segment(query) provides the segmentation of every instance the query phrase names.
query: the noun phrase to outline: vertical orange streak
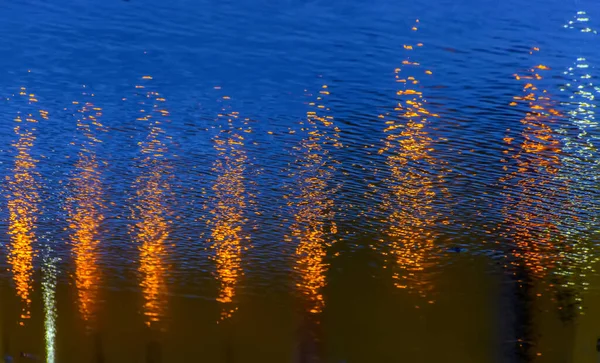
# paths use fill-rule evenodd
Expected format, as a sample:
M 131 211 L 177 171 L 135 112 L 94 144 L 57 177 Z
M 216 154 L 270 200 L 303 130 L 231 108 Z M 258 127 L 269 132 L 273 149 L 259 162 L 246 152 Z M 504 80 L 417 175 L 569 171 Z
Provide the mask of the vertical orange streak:
M 300 277 L 297 286 L 300 291 L 305 297 L 308 304 L 307 311 L 314 314 L 321 313 L 325 305 L 322 290 L 326 283 L 326 273 L 329 265 L 324 261 L 328 248 L 332 242 L 330 236 L 337 233 L 334 216 L 332 195 L 336 192 L 336 188 L 329 186 L 336 170 L 337 161 L 330 155 L 326 145 L 340 147 L 339 136 L 339 130 L 334 124 L 333 117 L 327 115 L 328 108 L 323 104 L 323 97 L 329 94 L 328 87 L 324 85 L 316 98 L 316 102 L 308 103 L 312 110 L 307 112 L 307 117 L 303 129 L 307 134 L 296 149 L 301 156 L 294 162 L 299 168 L 290 176 L 296 180 L 296 189 L 290 197 L 289 205 L 297 208 L 291 234 L 299 241 L 295 251 L 297 259 L 295 268 Z
M 245 211 L 247 204 L 247 195 L 244 175 L 247 159 L 244 147 L 244 138 L 241 134 L 242 128 L 236 125 L 241 121 L 237 112 L 228 112 L 223 108 L 223 114 L 219 115 L 219 120 L 223 121 L 221 133 L 214 138 L 214 146 L 218 153 L 218 159 L 214 162 L 212 171 L 218 176 L 212 187 L 214 195 L 215 204 L 211 211 L 212 218 L 209 222 L 211 229 L 211 248 L 215 249 L 216 275 L 220 284 L 219 293 L 217 300 L 223 305 L 221 320 L 231 317 L 237 309 L 234 304 L 236 289 L 239 279 L 243 274 L 241 263 L 245 240 L 250 238 L 243 233 L 243 228 L 246 222 Z
M 95 106 L 88 101 L 79 111 L 77 123 L 79 133 L 84 136 L 75 170 L 75 174 L 71 180 L 72 194 L 67 201 L 71 235 L 71 240 L 75 264 L 75 284 L 77 289 L 80 313 L 85 321 L 89 321 L 95 314 L 95 308 L 98 298 L 98 287 L 100 283 L 100 270 L 98 264 L 99 229 L 104 217 L 101 212 L 103 207 L 102 190 L 98 168 L 99 167 L 94 148 L 98 141 L 95 134 L 103 127 L 97 119 L 102 115 L 101 108 Z
M 140 285 L 144 299 L 143 308 L 147 326 L 151 326 L 160 321 L 164 314 L 167 296 L 166 277 L 168 269 L 165 263 L 167 242 L 169 237 L 170 224 L 167 218 L 170 213 L 167 207 L 166 200 L 170 192 L 169 175 L 170 167 L 164 157 L 168 151 L 163 139 L 167 137 L 160 125 L 162 120 L 166 120 L 169 114 L 167 110 L 163 108 L 162 103 L 166 100 L 156 92 L 148 91 L 145 98 L 152 100 L 151 104 L 141 103 L 141 116 L 137 119 L 144 122 L 149 126 L 150 131 L 145 141 L 140 143 L 143 156 L 140 167 L 142 174 L 135 180 L 136 194 L 136 203 L 133 213 L 134 220 L 138 220 L 133 229 L 133 237 L 138 246 L 140 257 L 139 271 L 141 276 Z M 142 80 L 151 80 L 151 76 L 145 76 Z M 135 88 L 145 88 L 143 85 Z
M 527 104 L 529 109 L 521 122 L 525 126 L 520 136 L 524 139 L 516 149 L 512 147 L 512 138 L 504 138 L 510 148 L 505 153 L 515 152 L 511 157 L 514 163 L 514 170 L 501 180 L 504 184 L 506 199 L 506 206 L 503 211 L 511 236 L 515 242 L 513 253 L 517 264 L 523 264 L 534 276 L 541 277 L 556 264 L 555 258 L 558 252 L 554 245 L 559 237 L 557 225 L 559 195 L 564 192 L 565 185 L 559 182 L 557 175 L 561 166 L 560 156 L 561 151 L 560 142 L 555 138 L 551 125 L 554 118 L 560 114 L 553 107 L 553 103 L 547 95 L 547 91 L 538 89 L 536 81 L 542 79 L 541 72 L 550 69 L 542 64 L 530 69 L 526 75 L 514 75 L 517 80 L 524 80 L 523 95 L 514 97 L 515 101 Z M 505 165 L 505 171 L 510 170 Z M 516 181 L 509 185 L 509 181 Z
M 35 231 L 37 220 L 39 197 L 38 192 L 39 186 L 36 180 L 38 175 L 35 170 L 37 161 L 29 154 L 36 138 L 33 133 L 35 129 L 34 124 L 38 122 L 32 114 L 23 115 L 19 114 L 15 119 L 16 125 L 14 130 L 19 139 L 13 145 L 17 150 L 17 156 L 15 157 L 12 177 L 8 178 L 8 193 L 9 229 L 10 241 L 8 259 L 12 272 L 17 294 L 21 300 L 22 306 L 20 325 L 24 325 L 24 321 L 30 317 L 30 311 L 32 283 L 34 247 L 36 240 Z M 29 99 L 29 104 L 37 102 L 33 94 L 28 95 L 26 89 L 22 87 L 19 95 Z M 41 118 L 47 118 L 47 111 L 40 111 Z
M 439 117 L 427 109 L 427 102 L 419 88 L 420 81 L 415 75 L 419 74 L 432 75 L 430 70 L 423 71 L 419 64 L 408 59 L 402 61 L 403 67 L 395 69 L 396 81 L 404 86 L 396 93 L 402 98 L 395 108 L 399 115 L 394 118 L 379 117 L 385 119 L 386 127 L 383 131 L 387 134 L 381 154 L 387 154 L 387 164 L 391 174 L 385 182 L 391 192 L 384 197 L 383 207 L 388 213 L 387 217 L 389 226 L 386 233 L 391 240 L 389 244 L 391 256 L 402 272 L 394 272 L 396 288 L 413 288 L 422 295 L 431 288 L 428 282 L 422 281 L 429 253 L 434 247 L 435 235 L 433 229 L 439 218 L 439 212 L 434 210 L 434 202 L 437 196 L 436 185 L 443 191 L 443 174 L 436 175 L 431 171 L 439 169 L 440 162 L 430 155 L 433 148 L 433 140 L 428 134 L 426 130 L 430 117 Z M 423 45 L 420 43 L 416 46 L 404 46 L 407 50 L 411 51 Z M 410 74 L 402 79 L 403 73 Z

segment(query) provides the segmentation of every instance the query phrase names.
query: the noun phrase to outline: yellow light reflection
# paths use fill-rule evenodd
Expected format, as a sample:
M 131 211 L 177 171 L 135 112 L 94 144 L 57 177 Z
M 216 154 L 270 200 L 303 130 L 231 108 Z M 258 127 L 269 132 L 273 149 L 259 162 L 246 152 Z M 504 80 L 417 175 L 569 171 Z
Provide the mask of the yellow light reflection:
M 247 247 L 249 236 L 244 234 L 243 229 L 246 222 L 245 209 L 248 203 L 244 173 L 246 168 L 247 158 L 244 146 L 244 138 L 242 134 L 247 129 L 245 120 L 240 119 L 238 112 L 229 111 L 228 107 L 224 107 L 219 115 L 217 121 L 220 131 L 213 139 L 215 149 L 218 155 L 212 169 L 217 178 L 212 187 L 214 195 L 214 205 L 210 212 L 212 218 L 208 221 L 211 232 L 211 248 L 215 251 L 214 257 L 216 265 L 216 277 L 219 282 L 219 294 L 217 299 L 223 306 L 221 314 L 221 320 L 230 318 L 237 309 L 234 302 L 238 282 L 243 273 L 241 262 L 243 249 Z M 222 99 L 231 99 L 226 96 Z
M 297 240 L 295 268 L 300 277 L 297 286 L 301 293 L 305 296 L 308 312 L 314 314 L 321 313 L 325 305 L 322 289 L 326 284 L 326 273 L 329 265 L 325 262 L 328 247 L 333 243 L 333 236 L 338 232 L 334 219 L 334 203 L 332 197 L 337 189 L 331 186 L 338 162 L 330 154 L 330 147 L 342 147 L 339 138 L 339 129 L 335 126 L 333 117 L 324 103 L 323 97 L 329 94 L 328 85 L 324 85 L 315 100 L 309 103 L 310 109 L 307 113 L 306 119 L 302 124 L 302 130 L 306 135 L 295 149 L 299 156 L 295 163 L 297 167 L 291 176 L 297 184 L 293 193 L 289 197 L 289 205 L 295 208 L 294 222 L 291 228 L 293 237 Z
M 146 325 L 150 327 L 154 324 L 159 323 L 164 315 L 167 297 L 166 277 L 168 270 L 165 264 L 167 242 L 169 237 L 170 224 L 168 217 L 170 213 L 167 207 L 166 203 L 170 189 L 170 167 L 165 156 L 168 152 L 164 139 L 168 138 L 160 125 L 167 120 L 168 112 L 163 108 L 164 98 L 156 92 L 149 90 L 146 94 L 147 101 L 140 102 L 140 116 L 138 120 L 143 121 L 149 132 L 146 139 L 140 143 L 142 158 L 140 165 L 141 175 L 137 177 L 135 182 L 136 194 L 136 201 L 133 213 L 133 219 L 138 221 L 133 227 L 133 238 L 138 247 L 140 255 L 139 271 L 141 276 L 140 284 L 144 298 L 143 311 L 146 318 Z M 152 79 L 149 75 L 142 78 L 146 84 L 140 88 L 149 88 L 148 81 Z
M 102 213 L 103 204 L 102 197 L 102 188 L 95 147 L 99 141 L 96 134 L 104 128 L 98 119 L 102 116 L 102 110 L 91 102 L 77 103 L 83 106 L 77 110 L 77 126 L 79 135 L 83 136 L 73 177 L 71 179 L 71 194 L 67 200 L 67 208 L 69 219 L 70 236 L 75 265 L 75 284 L 77 289 L 80 315 L 87 322 L 95 315 L 95 306 L 98 300 L 98 288 L 100 284 L 100 270 L 98 264 L 99 229 L 104 217 Z
M 556 245 L 560 236 L 557 226 L 560 195 L 565 192 L 564 184 L 560 182 L 558 176 L 561 166 L 561 145 L 552 128 L 552 124 L 560 114 L 554 107 L 554 103 L 548 95 L 546 90 L 540 89 L 537 84 L 548 67 L 539 65 L 528 70 L 527 74 L 515 75 L 516 80 L 523 80 L 523 96 L 514 97 L 515 103 L 527 106 L 528 110 L 521 122 L 524 126 L 520 136 L 522 140 L 519 146 L 512 147 L 513 139 L 509 137 L 505 138 L 509 148 L 505 151 L 512 161 L 512 173 L 508 164 L 503 167 L 509 173 L 501 179 L 506 200 L 503 212 L 508 231 L 508 237 L 514 241 L 512 254 L 515 259 L 514 264 L 523 265 L 532 276 L 542 277 L 555 266 L 558 253 Z M 504 162 L 509 163 L 508 158 Z
M 39 186 L 37 181 L 38 175 L 35 170 L 37 162 L 30 153 L 36 139 L 34 134 L 38 120 L 34 114 L 24 114 L 19 112 L 15 119 L 15 125 L 14 130 L 19 139 L 13 144 L 17 152 L 11 176 L 7 178 L 8 191 L 9 227 L 10 240 L 8 258 L 17 292 L 22 304 L 22 309 L 19 324 L 24 326 L 24 321 L 30 317 L 30 311 L 33 269 L 33 259 L 35 251 L 36 239 L 35 231 L 37 220 L 39 197 Z M 28 96 L 25 88 L 21 87 L 20 96 L 27 98 L 30 105 L 38 101 L 32 96 Z M 40 110 L 40 117 L 47 118 L 47 113 Z
M 386 233 L 389 239 L 389 256 L 400 270 L 394 272 L 395 286 L 399 288 L 407 288 L 425 297 L 432 286 L 424 277 L 428 263 L 428 256 L 435 247 L 435 225 L 439 220 L 439 212 L 434 209 L 434 202 L 439 192 L 445 192 L 444 181 L 444 173 L 440 172 L 441 162 L 431 155 L 434 143 L 427 130 L 431 118 L 440 117 L 428 109 L 427 101 L 417 86 L 420 82 L 416 76 L 421 75 L 431 76 L 433 72 L 421 68 L 420 64 L 408 58 L 402 62 L 402 68 L 395 69 L 396 82 L 400 83 L 402 87 L 396 94 L 402 97 L 394 109 L 397 113 L 395 117 L 383 116 L 386 126 L 384 131 L 387 135 L 380 153 L 386 155 L 386 162 L 391 175 L 384 181 L 390 191 L 384 196 L 382 205 L 387 214 L 388 227 Z M 404 48 L 413 52 L 417 48 L 410 46 Z

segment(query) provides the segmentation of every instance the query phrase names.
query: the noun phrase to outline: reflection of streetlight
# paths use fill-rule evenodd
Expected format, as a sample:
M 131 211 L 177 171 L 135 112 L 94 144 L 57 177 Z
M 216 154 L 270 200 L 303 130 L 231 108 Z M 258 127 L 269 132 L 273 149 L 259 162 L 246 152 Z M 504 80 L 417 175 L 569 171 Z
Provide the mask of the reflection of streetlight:
M 166 159 L 168 150 L 164 140 L 168 138 L 160 125 L 164 121 L 168 120 L 169 113 L 164 107 L 165 100 L 158 92 L 147 91 L 144 98 L 151 101 L 141 101 L 138 105 L 142 108 L 137 121 L 144 121 L 149 131 L 145 140 L 140 143 L 141 160 L 139 166 L 141 173 L 135 180 L 136 196 L 132 216 L 133 220 L 139 221 L 132 227 L 132 235 L 138 246 L 140 263 L 138 269 L 141 276 L 140 283 L 144 300 L 143 311 L 146 318 L 145 324 L 150 327 L 161 320 L 165 307 L 167 290 L 165 282 L 167 271 L 164 260 L 167 253 L 166 246 L 170 231 L 169 212 L 167 208 L 166 201 L 170 192 L 169 173 L 171 168 Z M 153 77 L 143 76 L 143 83 L 147 84 Z M 147 85 L 137 85 L 136 89 L 145 89 Z
M 389 227 L 385 231 L 390 240 L 389 245 L 389 255 L 402 272 L 394 272 L 395 287 L 414 289 L 424 296 L 431 286 L 421 280 L 430 254 L 434 248 L 435 234 L 434 229 L 440 218 L 441 213 L 436 210 L 436 200 L 439 192 L 448 192 L 443 186 L 445 174 L 440 170 L 441 162 L 431 155 L 434 148 L 434 141 L 426 131 L 430 118 L 439 116 L 429 110 L 422 91 L 419 87 L 421 75 L 432 75 L 431 70 L 424 70 L 418 62 L 413 61 L 411 56 L 402 61 L 402 67 L 395 70 L 395 79 L 402 87 L 397 93 L 401 98 L 394 110 L 398 113 L 396 117 L 379 116 L 385 123 L 386 140 L 380 154 L 385 154 L 390 175 L 385 181 L 389 191 L 383 198 L 383 208 L 387 214 L 387 223 Z M 404 50 L 414 52 L 424 44 L 418 43 L 413 45 L 405 45 Z M 417 31 L 418 20 L 412 30 Z
M 516 352 L 522 359 L 531 360 L 540 354 L 540 343 L 534 334 L 535 322 L 544 291 L 557 288 L 553 283 L 537 283 L 552 277 L 562 257 L 560 248 L 564 239 L 559 227 L 564 214 L 564 196 L 566 185 L 561 178 L 564 166 L 560 158 L 563 152 L 561 141 L 553 128 L 562 115 L 555 108 L 556 104 L 546 90 L 539 88 L 543 75 L 550 67 L 539 64 L 532 67 L 522 74 L 515 74 L 515 79 L 523 84 L 522 94 L 514 97 L 509 105 L 526 107 L 525 115 L 521 119 L 522 128 L 518 135 L 507 135 L 504 139 L 506 146 L 503 170 L 507 173 L 500 179 L 503 195 L 505 199 L 502 211 L 505 226 L 501 234 L 507 241 L 510 276 L 515 288 L 514 294 L 516 301 L 515 312 L 516 316 L 515 327 L 517 339 L 514 344 Z M 529 54 L 537 53 L 540 48 L 533 48 Z
M 335 215 L 333 197 L 339 187 L 331 186 L 338 162 L 330 153 L 330 147 L 340 147 L 339 132 L 329 108 L 325 105 L 324 98 L 331 93 L 327 85 L 323 85 L 320 91 L 309 104 L 306 119 L 301 122 L 301 132 L 305 134 L 299 144 L 294 148 L 297 154 L 294 162 L 290 166 L 290 177 L 293 181 L 290 193 L 287 197 L 289 206 L 293 207 L 294 221 L 291 227 L 291 234 L 296 242 L 295 255 L 296 260 L 294 268 L 298 273 L 296 285 L 306 305 L 299 331 L 299 343 L 296 358 L 302 362 L 320 357 L 320 316 L 325 306 L 323 290 L 327 283 L 326 276 L 329 265 L 324 259 L 337 231 L 337 227 L 334 220 Z
M 25 320 L 29 319 L 30 314 L 33 267 L 33 258 L 37 241 L 35 230 L 38 220 L 39 187 L 38 180 L 39 176 L 36 170 L 37 162 L 31 155 L 31 150 L 36 140 L 35 131 L 38 120 L 34 114 L 20 111 L 16 117 L 14 130 L 18 138 L 13 145 L 17 152 L 15 157 L 12 176 L 8 180 L 8 192 L 9 230 L 10 240 L 8 258 L 17 292 L 22 304 L 22 309 L 19 324 L 23 326 Z M 24 86 L 20 88 L 19 97 L 32 105 L 38 101 L 33 94 L 28 93 Z M 48 119 L 47 111 L 39 110 L 39 116 L 43 119 Z
M 75 285 L 77 289 L 79 304 L 79 310 L 84 321 L 88 323 L 95 313 L 95 308 L 98 298 L 97 294 L 100 283 L 100 273 L 98 263 L 99 229 L 104 217 L 102 213 L 103 206 L 102 195 L 102 187 L 100 179 L 99 164 L 95 149 L 100 140 L 97 139 L 99 131 L 104 130 L 100 120 L 102 109 L 91 102 L 91 97 L 87 92 L 82 93 L 90 100 L 83 102 L 76 101 L 72 103 L 78 107 L 76 115 L 78 135 L 80 139 L 78 157 L 70 182 L 70 194 L 66 201 L 69 221 L 70 235 L 75 265 Z
M 523 265 L 533 276 L 542 277 L 557 264 L 557 244 L 561 238 L 557 225 L 560 210 L 562 209 L 561 198 L 565 186 L 560 181 L 559 175 L 562 165 L 560 158 L 561 146 L 551 126 L 559 114 L 554 108 L 554 103 L 547 94 L 546 90 L 539 90 L 536 81 L 542 79 L 541 72 L 550 69 L 546 66 L 538 65 L 528 70 L 527 74 L 515 75 L 516 80 L 524 80 L 523 96 L 515 96 L 511 106 L 516 106 L 518 102 L 526 104 L 528 109 L 521 122 L 524 126 L 521 136 L 523 140 L 517 147 L 512 145 L 513 138 L 505 137 L 509 149 L 505 153 L 515 152 L 510 156 L 514 169 L 501 179 L 506 199 L 503 214 L 516 247 L 511 251 L 516 260 L 513 264 Z M 503 168 L 509 172 L 508 165 Z
M 232 111 L 225 106 L 217 119 L 220 129 L 220 134 L 214 137 L 214 147 L 218 154 L 212 169 L 217 178 L 212 187 L 214 194 L 214 204 L 211 210 L 212 217 L 208 222 L 211 229 L 211 248 L 215 250 L 214 258 L 216 265 L 216 277 L 220 284 L 219 293 L 217 300 L 222 304 L 223 308 L 220 319 L 223 320 L 231 317 L 237 309 L 234 303 L 238 282 L 243 273 L 241 263 L 243 251 L 250 236 L 245 234 L 243 230 L 247 221 L 245 210 L 249 201 L 249 195 L 246 190 L 245 172 L 248 160 L 245 149 L 245 139 L 242 133 L 247 122 L 241 119 L 238 112 Z M 231 98 L 225 95 L 224 100 L 228 100 Z

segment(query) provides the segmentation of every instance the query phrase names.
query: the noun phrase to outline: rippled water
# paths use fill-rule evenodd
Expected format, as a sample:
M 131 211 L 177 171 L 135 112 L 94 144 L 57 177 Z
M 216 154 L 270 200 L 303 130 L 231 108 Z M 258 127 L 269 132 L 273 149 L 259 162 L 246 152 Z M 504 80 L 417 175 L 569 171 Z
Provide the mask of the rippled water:
M 0 348 L 6 361 L 85 362 L 589 362 L 596 360 L 595 342 L 600 335 L 600 187 L 600 129 L 596 115 L 600 90 L 600 3 L 594 0 L 547 2 L 426 0 L 418 4 L 385 0 L 365 4 L 355 1 L 258 2 L 170 1 L 39 2 L 34 0 L 0 4 L 0 176 L 3 180 L 0 208 L 0 265 Z

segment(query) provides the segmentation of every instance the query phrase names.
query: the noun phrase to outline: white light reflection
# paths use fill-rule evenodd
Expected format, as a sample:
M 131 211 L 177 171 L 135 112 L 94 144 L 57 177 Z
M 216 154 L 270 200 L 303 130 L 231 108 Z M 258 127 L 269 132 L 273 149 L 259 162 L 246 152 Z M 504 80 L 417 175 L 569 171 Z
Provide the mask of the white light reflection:
M 595 195 L 600 173 L 600 161 L 597 150 L 600 138 L 596 116 L 597 101 L 596 97 L 600 92 L 600 88 L 593 83 L 596 77 L 593 73 L 595 68 L 585 56 L 578 54 L 573 64 L 564 71 L 565 83 L 560 90 L 568 95 L 568 101 L 560 103 L 568 116 L 568 123 L 558 130 L 561 135 L 564 146 L 561 158 L 565 171 L 561 177 L 566 180 L 568 187 L 568 207 L 570 218 L 562 218 L 561 227 L 569 242 L 562 254 L 561 263 L 556 273 L 560 278 L 561 287 L 574 291 L 574 302 L 581 313 L 583 313 L 581 293 L 589 288 L 588 276 L 594 272 L 593 266 L 597 261 L 594 251 L 594 245 L 590 238 L 597 230 L 600 205 Z M 581 11 L 564 27 L 586 33 L 581 39 L 585 39 L 589 36 L 596 38 L 598 32 L 589 27 L 589 17 L 585 11 Z
M 55 363 L 55 349 L 56 327 L 56 320 L 57 316 L 56 305 L 57 263 L 59 259 L 52 257 L 52 249 L 48 246 L 43 256 L 42 279 L 42 290 L 44 310 L 44 330 L 46 354 L 46 363 Z

